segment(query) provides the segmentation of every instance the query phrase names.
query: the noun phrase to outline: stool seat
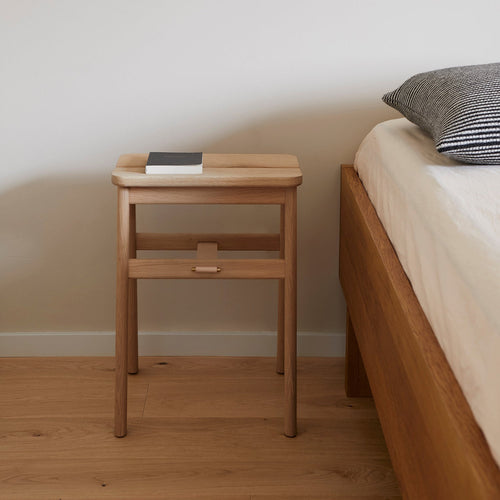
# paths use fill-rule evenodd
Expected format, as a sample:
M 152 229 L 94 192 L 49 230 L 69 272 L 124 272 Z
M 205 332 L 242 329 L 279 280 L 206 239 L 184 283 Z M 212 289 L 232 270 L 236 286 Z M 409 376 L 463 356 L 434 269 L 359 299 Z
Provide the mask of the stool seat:
M 112 172 L 112 183 L 121 187 L 211 187 L 215 186 L 250 187 L 291 187 L 300 185 L 302 181 L 302 176 L 296 156 L 284 154 L 213 154 L 203 153 L 203 174 L 145 174 L 145 170 L 148 154 L 127 154 L 121 155 L 115 168 Z

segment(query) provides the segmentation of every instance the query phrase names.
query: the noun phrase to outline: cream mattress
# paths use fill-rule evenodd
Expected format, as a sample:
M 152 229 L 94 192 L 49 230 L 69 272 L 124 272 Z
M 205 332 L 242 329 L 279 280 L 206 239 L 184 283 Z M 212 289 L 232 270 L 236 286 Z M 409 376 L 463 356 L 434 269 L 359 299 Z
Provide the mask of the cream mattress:
M 496 460 L 500 465 L 500 166 L 476 166 L 460 164 L 436 152 L 432 139 L 405 118 L 384 122 L 376 126 L 363 141 L 356 155 L 355 167 L 396 251 L 407 276 L 481 428 Z

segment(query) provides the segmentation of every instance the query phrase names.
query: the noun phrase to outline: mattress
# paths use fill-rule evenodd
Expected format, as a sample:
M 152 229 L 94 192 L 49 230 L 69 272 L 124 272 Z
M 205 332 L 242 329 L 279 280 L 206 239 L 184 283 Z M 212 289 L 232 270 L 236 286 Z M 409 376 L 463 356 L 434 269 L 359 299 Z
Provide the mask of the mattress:
M 483 433 L 496 461 L 500 465 L 500 166 L 464 165 L 437 153 L 432 139 L 417 126 L 404 118 L 385 122 L 376 126 L 363 141 L 356 155 L 354 166 L 371 200 L 462 390 Z

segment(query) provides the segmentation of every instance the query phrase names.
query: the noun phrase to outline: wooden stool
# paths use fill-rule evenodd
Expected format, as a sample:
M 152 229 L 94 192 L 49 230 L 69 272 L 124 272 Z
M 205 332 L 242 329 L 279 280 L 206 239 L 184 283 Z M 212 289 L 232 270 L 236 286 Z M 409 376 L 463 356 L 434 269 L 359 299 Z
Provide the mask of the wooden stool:
M 289 155 L 259 155 L 203 154 L 203 173 L 199 175 L 145 175 L 146 154 L 127 154 L 120 157 L 112 175 L 112 181 L 118 188 L 117 288 L 116 295 L 116 335 L 115 436 L 120 437 L 127 435 L 127 373 L 138 373 L 137 278 L 230 279 L 279 279 L 279 296 L 277 358 L 277 373 L 284 373 L 286 407 L 284 432 L 287 437 L 296 436 L 296 222 L 297 214 L 296 189 L 303 179 L 296 157 Z M 161 234 L 136 232 L 135 204 L 279 204 L 281 208 L 280 234 Z M 136 250 L 191 250 L 198 249 L 197 259 L 136 259 Z M 251 250 L 280 251 L 278 259 L 217 259 L 217 250 Z

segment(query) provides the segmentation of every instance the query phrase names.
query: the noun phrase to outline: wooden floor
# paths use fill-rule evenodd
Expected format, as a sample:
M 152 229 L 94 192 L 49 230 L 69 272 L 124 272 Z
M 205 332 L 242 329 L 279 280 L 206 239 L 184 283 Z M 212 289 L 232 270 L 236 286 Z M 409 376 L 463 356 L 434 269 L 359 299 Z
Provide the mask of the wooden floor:
M 269 358 L 232 358 L 172 357 L 168 358 L 140 358 L 140 374 L 129 377 L 129 435 L 121 440 L 113 437 L 113 360 L 109 358 L 0 358 L 0 498 L 29 500 L 44 499 L 213 499 L 256 500 L 316 499 L 320 500 L 401 498 L 372 400 L 345 397 L 343 387 L 343 359 L 300 358 L 298 369 L 298 437 L 291 439 L 283 435 L 283 377 L 274 373 L 274 360 Z

